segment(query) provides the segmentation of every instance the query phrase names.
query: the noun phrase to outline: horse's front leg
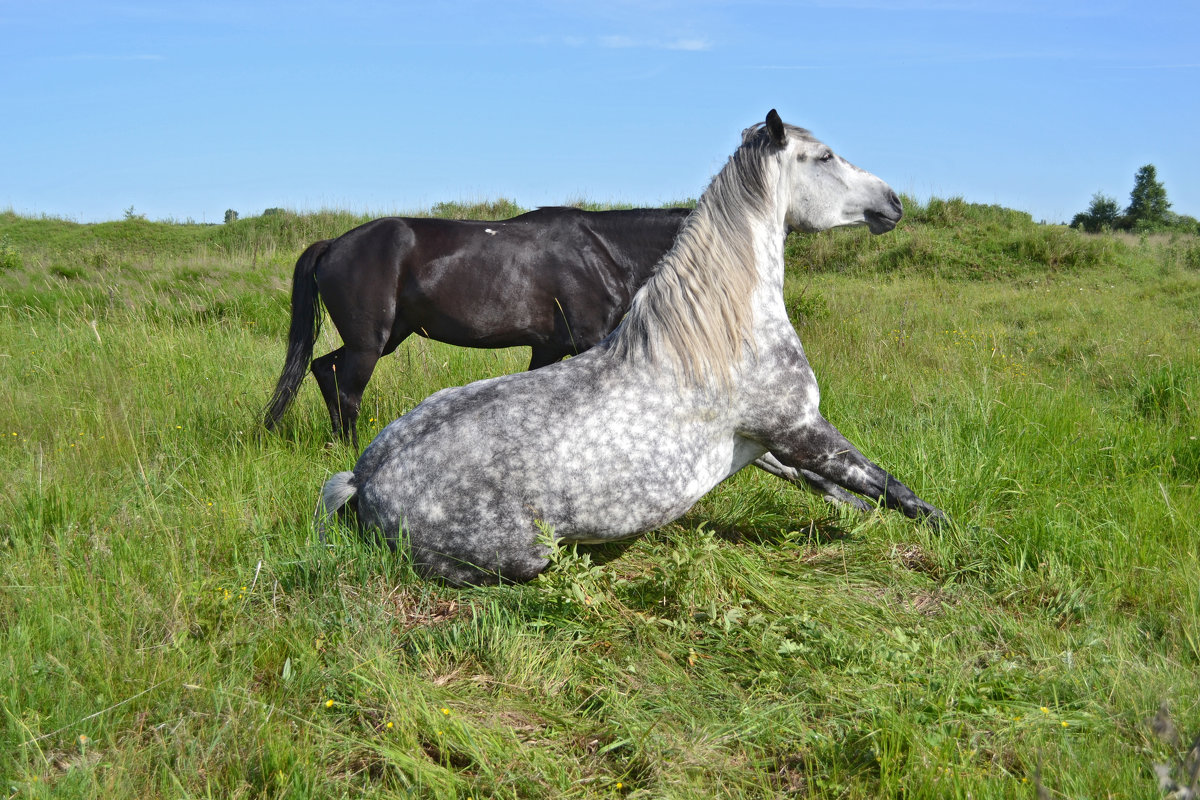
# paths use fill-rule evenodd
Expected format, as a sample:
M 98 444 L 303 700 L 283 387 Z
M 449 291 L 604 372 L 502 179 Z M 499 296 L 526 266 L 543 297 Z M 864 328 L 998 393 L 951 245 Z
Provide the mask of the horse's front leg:
M 569 353 L 562 348 L 552 345 L 535 345 L 531 347 L 531 357 L 529 365 L 527 369 L 531 371 L 562 360 Z
M 810 471 L 797 469 L 784 465 L 772 454 L 768 452 L 752 463 L 757 467 L 773 475 L 820 496 L 831 502 L 849 505 L 859 510 L 869 510 L 870 506 L 862 498 L 845 490 L 836 484 Z
M 819 415 L 812 415 L 802 424 L 798 424 L 783 431 L 767 432 L 763 437 L 763 443 L 784 466 L 813 474 L 819 479 L 899 511 L 909 517 L 926 521 L 935 527 L 949 521 L 944 513 L 923 500 L 895 477 L 868 459 L 831 424 Z

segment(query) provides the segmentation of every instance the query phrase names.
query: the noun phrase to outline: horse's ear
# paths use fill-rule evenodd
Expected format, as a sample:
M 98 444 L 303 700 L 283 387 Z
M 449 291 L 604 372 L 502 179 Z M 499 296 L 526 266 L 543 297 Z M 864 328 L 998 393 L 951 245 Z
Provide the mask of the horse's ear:
M 783 122 L 775 109 L 771 109 L 766 118 L 766 128 L 773 143 L 778 146 L 782 146 L 785 143 L 786 135 Z

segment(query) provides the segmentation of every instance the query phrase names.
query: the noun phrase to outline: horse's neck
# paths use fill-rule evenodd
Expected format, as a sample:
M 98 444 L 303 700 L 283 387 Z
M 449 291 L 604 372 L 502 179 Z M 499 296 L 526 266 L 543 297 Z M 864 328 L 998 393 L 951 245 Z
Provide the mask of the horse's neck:
M 781 312 L 786 319 L 782 295 L 783 291 L 785 268 L 783 253 L 787 230 L 781 199 L 777 199 L 764 215 L 746 221 L 746 235 L 751 243 L 751 256 L 754 262 L 755 281 L 751 296 L 745 298 L 753 315 L 753 329 L 758 330 L 763 323 L 774 323 Z
M 758 277 L 758 290 L 782 296 L 784 277 L 784 245 L 787 234 L 787 229 L 782 210 L 778 211 L 769 218 L 756 221 L 753 232 L 754 252 Z
M 782 260 L 783 216 L 774 197 L 752 197 L 738 194 L 745 187 L 716 180 L 685 225 L 675 246 L 637 297 L 614 343 L 618 356 L 672 362 L 693 379 L 724 384 L 742 356 L 745 345 L 752 345 L 763 321 L 776 319 L 783 313 L 781 296 L 783 269 Z

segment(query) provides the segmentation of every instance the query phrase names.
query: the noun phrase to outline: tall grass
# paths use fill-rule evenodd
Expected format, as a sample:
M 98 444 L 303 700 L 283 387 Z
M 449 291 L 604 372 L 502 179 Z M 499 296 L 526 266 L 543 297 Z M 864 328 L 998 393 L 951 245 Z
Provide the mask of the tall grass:
M 528 586 L 458 590 L 417 581 L 405 558 L 336 530 L 321 548 L 309 524 L 321 481 L 355 461 L 349 447 L 328 444 L 328 416 L 310 380 L 278 436 L 261 432 L 258 418 L 283 358 L 290 263 L 307 243 L 358 223 L 351 214 L 277 215 L 206 227 L 123 220 L 128 232 L 0 214 L 10 265 L 0 271 L 0 565 L 0 791 L 11 797 L 907 797 L 1032 797 L 1036 779 L 1058 797 L 1158 796 L 1153 765 L 1176 757 L 1146 722 L 1165 701 L 1184 735 L 1200 731 L 1200 329 L 1200 272 L 1177 255 L 1195 243 L 1084 236 L 1005 210 L 953 201 L 908 202 L 909 220 L 884 238 L 839 232 L 789 242 L 788 303 L 822 386 L 824 413 L 868 454 L 958 521 L 938 534 L 893 514 L 843 512 L 760 473 L 742 472 L 703 499 L 682 521 L 621 547 L 564 549 L 544 577 Z M 412 340 L 379 367 L 365 398 L 360 431 L 367 438 L 436 389 L 524 367 L 523 351 L 474 351 Z

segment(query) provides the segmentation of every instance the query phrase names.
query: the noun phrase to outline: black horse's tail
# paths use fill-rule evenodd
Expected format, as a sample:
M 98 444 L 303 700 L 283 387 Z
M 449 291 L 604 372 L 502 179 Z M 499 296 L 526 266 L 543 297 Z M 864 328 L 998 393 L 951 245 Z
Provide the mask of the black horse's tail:
M 291 320 L 288 338 L 288 347 L 284 366 L 265 414 L 265 424 L 268 430 L 273 430 L 292 401 L 307 371 L 321 324 L 320 303 L 315 276 L 316 267 L 328 248 L 331 240 L 321 240 L 308 247 L 297 260 L 293 277 L 291 308 Z

